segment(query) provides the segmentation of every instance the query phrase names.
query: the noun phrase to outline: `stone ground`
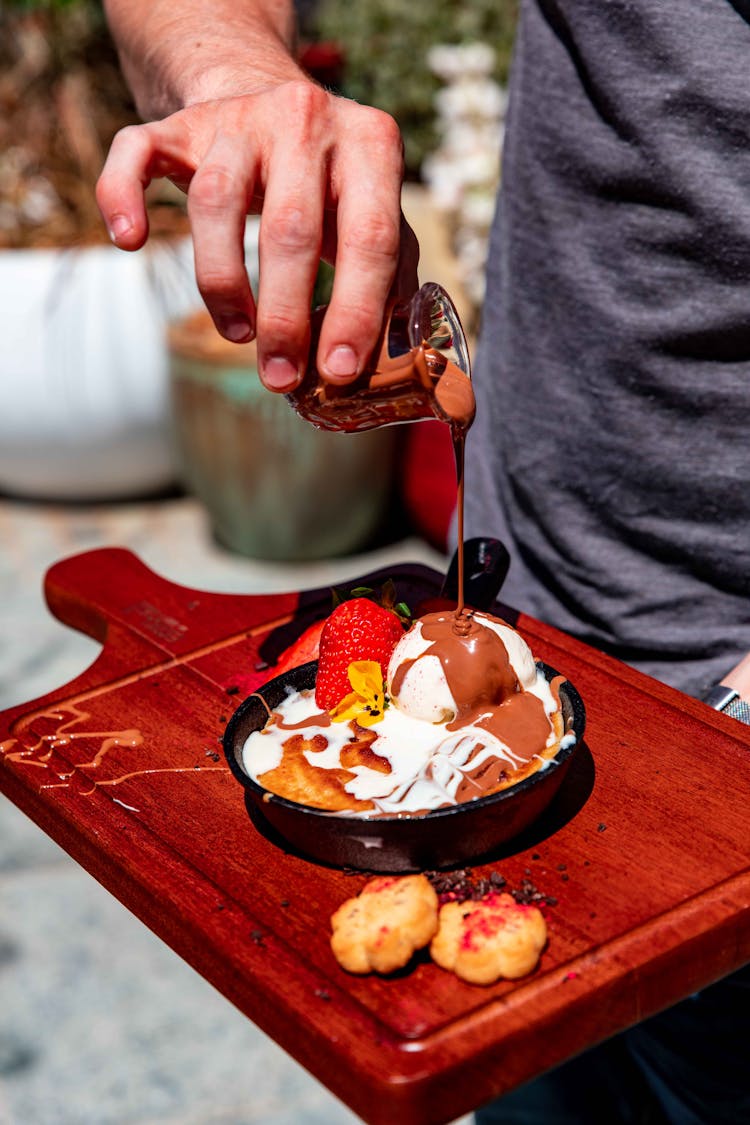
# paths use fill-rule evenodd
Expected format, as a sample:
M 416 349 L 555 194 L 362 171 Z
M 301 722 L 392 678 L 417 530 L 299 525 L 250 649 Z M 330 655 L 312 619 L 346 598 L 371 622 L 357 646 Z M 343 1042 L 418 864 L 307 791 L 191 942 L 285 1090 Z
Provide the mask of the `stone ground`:
M 0 796 L 0 1125 L 348 1125 L 359 1120 L 149 931 L 7 800 Z M 102 545 L 125 545 L 136 551 L 149 566 L 176 582 L 219 591 L 277 591 L 335 583 L 390 562 L 415 561 L 442 568 L 445 560 L 418 540 L 407 540 L 357 558 L 301 566 L 257 563 L 224 553 L 213 543 L 198 505 L 185 497 L 151 503 L 73 508 L 0 501 L 0 710 L 34 698 L 67 682 L 91 662 L 99 646 L 56 622 L 45 608 L 40 587 L 45 569 L 59 557 Z

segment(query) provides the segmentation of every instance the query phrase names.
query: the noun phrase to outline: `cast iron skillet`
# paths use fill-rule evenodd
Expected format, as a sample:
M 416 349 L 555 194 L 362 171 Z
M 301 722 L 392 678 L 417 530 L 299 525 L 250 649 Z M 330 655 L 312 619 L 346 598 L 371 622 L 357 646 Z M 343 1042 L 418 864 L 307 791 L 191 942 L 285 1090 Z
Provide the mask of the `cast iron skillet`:
M 291 690 L 313 689 L 317 665 L 314 661 L 267 682 L 239 706 L 226 728 L 223 745 L 231 772 L 245 788 L 249 810 L 258 828 L 272 830 L 294 849 L 314 859 L 334 866 L 381 872 L 399 872 L 455 866 L 475 862 L 524 830 L 545 810 L 557 792 L 582 740 L 586 716 L 580 695 L 567 680 L 560 685 L 560 692 L 565 732 L 574 736 L 548 766 L 509 788 L 487 797 L 414 816 L 367 818 L 346 816 L 302 805 L 266 791 L 245 772 L 242 757 L 243 746 L 250 733 L 265 726 L 269 709 L 274 710 Z M 473 540 L 465 544 L 471 560 L 467 568 L 467 602 L 478 608 L 477 587 L 472 588 L 470 575 L 479 574 L 484 604 L 491 605 L 507 572 L 507 552 L 497 541 Z M 539 663 L 549 680 L 558 674 L 553 669 Z M 450 588 L 450 570 L 443 590 Z

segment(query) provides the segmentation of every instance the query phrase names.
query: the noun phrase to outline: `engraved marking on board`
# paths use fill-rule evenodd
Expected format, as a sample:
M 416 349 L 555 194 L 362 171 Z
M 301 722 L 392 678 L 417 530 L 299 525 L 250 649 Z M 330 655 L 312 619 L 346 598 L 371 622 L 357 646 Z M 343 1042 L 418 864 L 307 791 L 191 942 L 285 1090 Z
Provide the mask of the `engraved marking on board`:
M 171 616 L 164 614 L 158 607 L 147 601 L 142 600 L 125 608 L 124 615 L 135 617 L 146 631 L 160 640 L 173 643 L 179 640 L 188 630 L 188 626 Z

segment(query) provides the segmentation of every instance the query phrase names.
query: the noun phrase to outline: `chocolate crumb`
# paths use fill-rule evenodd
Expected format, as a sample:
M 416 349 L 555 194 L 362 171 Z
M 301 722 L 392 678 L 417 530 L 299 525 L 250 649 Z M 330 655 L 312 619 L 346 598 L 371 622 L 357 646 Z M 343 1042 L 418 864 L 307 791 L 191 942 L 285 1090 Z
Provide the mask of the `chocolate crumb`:
M 226 688 L 226 694 L 231 695 L 235 695 L 239 693 L 240 690 L 238 685 L 233 685 Z
M 567 874 L 562 874 L 561 877 L 561 881 L 565 881 L 564 882 L 569 880 L 569 875 Z
M 522 880 L 520 889 L 510 891 L 513 898 L 519 903 L 525 905 L 545 905 L 552 906 L 557 904 L 557 900 L 541 892 L 528 878 Z
M 540 853 L 536 852 L 531 854 L 533 855 L 531 856 L 532 860 L 538 860 L 541 858 Z
M 227 717 L 223 714 L 219 716 L 219 722 L 223 724 L 227 723 Z
M 602 822 L 598 824 L 597 829 L 598 832 L 602 832 L 606 830 L 608 828 L 607 827 L 606 823 Z
M 445 872 L 429 871 L 425 873 L 437 894 L 441 904 L 450 901 L 462 902 L 482 898 L 490 890 L 490 880 L 484 878 L 474 882 L 470 877 L 466 869 L 459 869 L 452 872 Z
M 282 899 L 280 905 L 284 908 L 288 908 L 291 902 L 287 899 Z
M 473 879 L 464 868 L 453 872 L 426 871 L 425 874 L 436 892 L 441 906 L 447 902 L 456 902 L 479 901 L 492 892 L 507 887 L 507 880 L 499 871 L 492 871 L 488 877 Z M 552 905 L 557 905 L 557 899 L 540 891 L 528 877 L 522 880 L 520 888 L 508 891 L 520 904 Z
M 325 1002 L 330 1002 L 331 998 L 330 994 L 324 989 L 315 989 L 315 996 Z
M 205 756 L 217 763 L 220 759 L 220 755 L 215 751 L 210 749 L 206 749 Z
M 567 865 L 564 863 L 559 863 L 556 868 L 557 870 L 562 872 L 567 870 Z
M 264 946 L 264 940 L 262 932 L 259 930 L 252 930 L 250 935 L 251 939 L 256 945 L 260 946 Z
M 259 672 L 267 670 L 270 666 L 266 661 L 260 661 L 255 664 L 255 670 Z

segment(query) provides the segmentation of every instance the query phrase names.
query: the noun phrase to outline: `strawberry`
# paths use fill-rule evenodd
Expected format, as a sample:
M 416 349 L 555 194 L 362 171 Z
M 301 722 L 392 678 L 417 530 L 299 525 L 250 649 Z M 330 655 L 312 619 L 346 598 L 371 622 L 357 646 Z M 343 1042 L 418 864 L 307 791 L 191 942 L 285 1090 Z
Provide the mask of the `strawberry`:
M 275 677 L 304 664 L 316 660 L 318 656 L 319 643 L 322 630 L 325 624 L 325 620 L 320 620 L 310 626 L 293 642 L 281 653 L 278 660 L 269 673 L 270 676 Z
M 399 615 L 366 597 L 355 597 L 339 604 L 326 621 L 321 634 L 315 696 L 317 707 L 329 712 L 352 690 L 348 675 L 349 666 L 353 661 L 377 660 L 384 678 L 393 649 L 404 632 L 404 623 Z

